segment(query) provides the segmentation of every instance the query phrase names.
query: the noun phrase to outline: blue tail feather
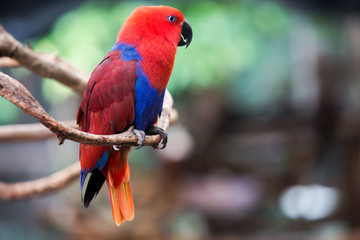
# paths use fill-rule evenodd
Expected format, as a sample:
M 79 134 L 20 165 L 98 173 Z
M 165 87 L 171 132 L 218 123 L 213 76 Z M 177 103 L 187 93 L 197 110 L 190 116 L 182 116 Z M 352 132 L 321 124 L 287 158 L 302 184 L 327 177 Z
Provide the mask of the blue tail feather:
M 83 187 L 87 174 L 89 171 L 86 171 L 85 166 L 84 168 L 80 173 L 80 180 L 81 194 L 82 194 Z

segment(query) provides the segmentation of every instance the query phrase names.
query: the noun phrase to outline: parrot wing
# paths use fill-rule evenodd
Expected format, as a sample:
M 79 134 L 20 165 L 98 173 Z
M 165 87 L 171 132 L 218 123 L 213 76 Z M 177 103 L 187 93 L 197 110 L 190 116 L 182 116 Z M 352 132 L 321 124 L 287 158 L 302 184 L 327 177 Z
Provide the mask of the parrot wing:
M 134 118 L 135 84 L 137 77 L 137 60 L 124 61 L 120 57 L 120 50 L 115 51 L 111 51 L 95 69 L 90 78 L 81 102 L 77 117 L 77 121 L 82 131 L 102 135 L 115 134 L 125 129 L 127 125 L 131 124 Z M 86 174 L 95 169 L 101 170 L 105 166 L 110 154 L 111 146 L 95 146 L 84 144 L 80 144 L 80 155 L 81 169 L 84 176 L 82 180 L 85 180 Z

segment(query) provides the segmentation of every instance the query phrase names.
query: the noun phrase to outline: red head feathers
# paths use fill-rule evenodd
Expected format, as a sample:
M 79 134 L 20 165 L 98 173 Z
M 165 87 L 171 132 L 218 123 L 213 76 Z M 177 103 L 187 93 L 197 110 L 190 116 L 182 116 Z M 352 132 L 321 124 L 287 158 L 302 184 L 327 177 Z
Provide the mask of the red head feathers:
M 166 6 L 143 6 L 137 8 L 131 13 L 119 32 L 117 39 L 118 43 L 122 42 L 134 46 L 145 61 L 155 61 L 161 63 L 161 65 L 153 66 L 150 64 L 143 64 L 142 66 L 145 73 L 154 87 L 158 89 L 164 89 L 168 83 L 174 63 L 177 46 L 187 46 L 190 44 L 192 37 L 192 31 L 190 25 L 180 11 L 174 8 Z M 160 73 L 163 77 L 162 78 L 158 76 Z
M 166 42 L 173 45 L 176 50 L 181 37 L 182 29 L 185 19 L 182 13 L 178 10 L 174 8 L 166 6 L 143 6 L 135 9 L 131 14 L 123 25 L 118 35 L 117 42 L 123 41 L 127 43 L 138 45 L 139 42 L 156 43 L 161 43 Z M 191 36 L 186 36 L 190 42 L 191 40 Z

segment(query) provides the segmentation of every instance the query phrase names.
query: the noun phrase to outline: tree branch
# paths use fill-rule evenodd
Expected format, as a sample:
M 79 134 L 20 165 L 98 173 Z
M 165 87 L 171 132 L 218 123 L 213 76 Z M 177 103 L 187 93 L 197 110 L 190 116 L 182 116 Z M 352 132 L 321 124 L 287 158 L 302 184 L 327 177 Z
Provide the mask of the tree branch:
M 56 135 L 48 129 L 43 126 L 43 125 L 39 123 L 34 123 L 36 124 L 20 124 L 0 126 L 0 142 L 10 142 L 27 141 L 31 141 L 42 140 L 55 137 Z M 77 127 L 75 121 L 65 121 L 61 123 L 67 126 L 75 128 Z
M 20 67 L 20 66 L 19 62 L 11 58 L 7 57 L 0 57 L 0 68 L 6 67 L 7 68 L 11 68 Z
M 29 47 L 25 46 L 12 37 L 9 33 L 8 34 L 0 24 L 0 57 L 8 57 L 13 59 L 17 61 L 17 62 L 31 71 L 36 73 L 43 77 L 52 78 L 57 80 L 63 84 L 69 87 L 78 94 L 82 95 L 86 85 L 89 75 L 77 69 L 70 64 L 66 61 L 58 57 L 54 54 L 42 53 L 33 51 Z
M 38 119 L 40 123 L 44 125 L 58 137 L 60 145 L 66 139 L 88 144 L 99 145 L 128 145 L 133 146 L 137 145 L 137 138 L 132 132 L 125 132 L 120 134 L 110 135 L 97 135 L 83 132 L 65 125 L 52 118 L 42 107 L 25 87 L 16 80 L 5 74 L 0 72 L 0 95 L 7 99 L 20 108 L 26 113 Z M 89 76 L 74 67 L 66 61 L 52 54 L 34 52 L 34 51 L 20 43 L 4 30 L 0 24 L 0 56 L 5 67 L 9 67 L 21 65 L 34 72 L 44 77 L 52 78 L 69 87 L 79 95 L 82 95 L 87 83 Z M 0 182 L 0 198 L 7 200 L 12 200 L 40 196 L 63 188 L 78 177 L 80 170 L 79 163 L 74 163 L 68 167 L 48 177 L 26 182 L 8 184 Z M 8 140 L 20 140 L 48 137 L 48 133 L 44 133 L 45 128 L 34 138 L 31 137 L 31 132 L 39 128 L 39 124 L 28 126 L 28 131 L 24 131 L 24 125 L 19 126 L 17 130 L 9 130 L 10 126 L 0 127 L 0 141 Z M 158 121 L 157 126 L 167 131 L 170 124 L 176 121 L 178 116 L 176 110 L 172 109 L 173 101 L 171 94 L 166 90 L 163 106 L 163 110 L 161 116 Z M 153 136 L 146 136 L 144 145 L 157 146 L 161 139 L 159 135 Z
M 6 183 L 0 182 L 0 198 L 10 201 L 11 200 L 18 200 L 26 198 L 32 198 L 37 197 L 54 192 L 67 186 L 79 177 L 80 167 L 78 161 L 65 168 L 47 177 L 41 178 L 36 180 L 14 183 Z
M 136 146 L 138 140 L 135 134 L 128 132 L 124 132 L 120 134 L 108 135 L 99 135 L 87 133 L 67 126 L 58 122 L 49 115 L 41 106 L 26 88 L 21 83 L 5 74 L 0 72 L 0 95 L 7 99 L 20 108 L 26 113 L 38 119 L 40 123 L 41 123 L 57 135 L 60 145 L 66 139 L 72 140 L 81 143 L 96 145 L 119 145 Z M 170 122 L 170 115 L 173 103 L 172 97 L 168 94 L 165 94 L 163 109 L 161 117 L 158 126 L 166 130 L 168 129 Z M 157 146 L 161 140 L 159 134 L 154 136 L 146 136 L 144 143 L 144 145 L 153 146 Z

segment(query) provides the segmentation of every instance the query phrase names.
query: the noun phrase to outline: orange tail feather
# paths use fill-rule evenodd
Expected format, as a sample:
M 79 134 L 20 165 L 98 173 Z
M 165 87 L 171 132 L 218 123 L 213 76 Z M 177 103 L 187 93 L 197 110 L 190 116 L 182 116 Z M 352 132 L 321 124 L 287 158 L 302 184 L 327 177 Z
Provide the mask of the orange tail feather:
M 130 186 L 129 182 L 123 182 L 123 183 L 119 185 L 116 187 L 114 187 L 109 184 L 108 185 L 110 197 L 112 208 L 113 217 L 116 225 L 119 226 L 125 221 L 130 221 L 133 219 L 134 215 L 134 208 L 132 195 Z
M 117 163 L 115 167 L 110 161 L 109 164 L 114 166 L 109 166 L 108 170 L 108 174 L 106 179 L 112 208 L 113 217 L 116 225 L 118 226 L 125 221 L 131 221 L 134 216 L 134 207 L 132 194 L 129 181 L 130 179 L 130 171 L 129 166 L 127 160 L 127 155 L 130 149 L 124 148 L 117 152 L 120 156 L 118 159 L 121 161 Z

